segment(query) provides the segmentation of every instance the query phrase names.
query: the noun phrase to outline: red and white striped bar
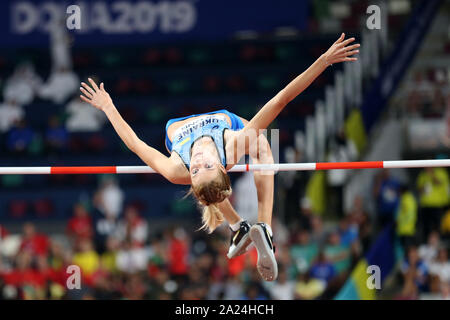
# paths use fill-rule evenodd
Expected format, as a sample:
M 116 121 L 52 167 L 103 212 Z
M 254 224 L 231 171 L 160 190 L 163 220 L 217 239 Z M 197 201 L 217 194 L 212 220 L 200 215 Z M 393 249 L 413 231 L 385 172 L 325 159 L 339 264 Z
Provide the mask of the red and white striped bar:
M 365 169 L 388 168 L 415 168 L 438 167 L 450 167 L 450 159 L 444 159 L 440 160 L 410 160 L 388 161 L 343 162 L 302 163 L 266 164 L 253 164 L 237 165 L 230 169 L 229 172 L 264 171 L 307 171 L 322 170 L 345 169 Z M 5 175 L 18 174 L 22 175 L 43 174 L 43 175 L 50 174 L 129 174 L 156 173 L 153 169 L 147 166 L 83 166 L 81 167 L 0 167 L 0 175 Z

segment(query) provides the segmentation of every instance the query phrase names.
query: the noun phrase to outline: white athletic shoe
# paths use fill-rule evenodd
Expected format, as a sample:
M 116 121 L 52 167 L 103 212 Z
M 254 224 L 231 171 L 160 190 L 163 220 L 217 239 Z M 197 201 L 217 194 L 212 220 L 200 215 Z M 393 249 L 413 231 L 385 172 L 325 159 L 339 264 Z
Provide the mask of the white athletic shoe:
M 250 237 L 254 244 L 257 250 L 258 255 L 257 264 L 257 269 L 260 274 L 265 281 L 273 281 L 277 279 L 278 273 L 278 268 L 274 253 L 276 248 L 273 245 L 273 240 L 268 231 L 264 223 L 257 223 L 251 227 L 250 232 Z
M 238 256 L 243 254 L 248 251 L 249 246 L 252 242 L 249 236 L 250 225 L 247 221 L 243 221 L 240 223 L 240 227 L 236 232 L 230 229 L 232 233 L 230 243 L 230 245 L 227 256 L 230 259 Z

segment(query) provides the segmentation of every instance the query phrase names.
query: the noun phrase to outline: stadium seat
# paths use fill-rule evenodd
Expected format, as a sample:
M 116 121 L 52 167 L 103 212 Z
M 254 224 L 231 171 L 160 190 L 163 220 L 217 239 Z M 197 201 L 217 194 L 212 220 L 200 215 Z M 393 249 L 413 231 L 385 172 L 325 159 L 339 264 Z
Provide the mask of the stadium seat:
M 203 82 L 205 84 L 203 85 L 204 91 L 206 91 L 208 93 L 216 93 L 220 91 L 221 89 L 221 80 L 219 77 L 215 76 L 209 76 L 205 78 Z
M 184 58 L 183 55 L 183 54 L 180 49 L 174 48 L 169 48 L 165 51 L 164 56 L 165 60 L 168 64 L 172 65 L 176 65 L 182 63 Z
M 39 200 L 35 200 L 32 204 L 32 210 L 34 214 L 37 218 L 50 218 L 54 212 L 54 207 L 52 201 L 49 199 L 37 199 Z
M 156 65 L 160 63 L 162 59 L 162 53 L 157 49 L 152 48 L 145 51 L 142 57 L 142 62 L 146 64 L 152 65 Z
M 118 67 L 122 62 L 122 56 L 119 54 L 115 52 L 112 51 L 107 53 L 101 58 L 101 62 L 103 66 L 109 68 Z
M 187 59 L 189 63 L 197 65 L 200 64 L 206 64 L 210 62 L 211 62 L 211 57 L 209 53 L 206 49 L 202 48 L 194 48 L 189 51 L 187 55 Z
M 16 187 L 23 185 L 23 183 L 24 179 L 22 175 L 3 175 L 2 177 L 1 175 L 1 180 L 2 184 L 5 188 L 9 188 Z
M 17 219 L 22 219 L 26 217 L 28 213 L 29 209 L 29 204 L 27 201 L 23 200 L 11 200 L 8 206 L 8 215 L 10 218 Z

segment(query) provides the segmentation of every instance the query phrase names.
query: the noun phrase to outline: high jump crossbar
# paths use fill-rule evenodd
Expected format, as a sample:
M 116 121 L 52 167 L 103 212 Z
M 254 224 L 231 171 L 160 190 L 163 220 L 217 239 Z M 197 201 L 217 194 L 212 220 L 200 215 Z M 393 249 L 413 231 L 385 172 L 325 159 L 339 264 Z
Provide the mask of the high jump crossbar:
M 439 160 L 408 160 L 386 161 L 372 161 L 350 162 L 328 162 L 306 163 L 292 163 L 270 164 L 252 164 L 236 165 L 229 170 L 229 172 L 267 171 L 308 171 L 323 170 L 346 169 L 351 169 L 406 168 L 448 167 L 450 167 L 450 159 L 443 159 Z M 6 175 L 17 174 L 22 175 L 45 174 L 129 174 L 156 173 L 156 171 L 147 166 L 72 166 L 68 167 L 52 166 L 46 167 L 0 167 L 0 175 Z

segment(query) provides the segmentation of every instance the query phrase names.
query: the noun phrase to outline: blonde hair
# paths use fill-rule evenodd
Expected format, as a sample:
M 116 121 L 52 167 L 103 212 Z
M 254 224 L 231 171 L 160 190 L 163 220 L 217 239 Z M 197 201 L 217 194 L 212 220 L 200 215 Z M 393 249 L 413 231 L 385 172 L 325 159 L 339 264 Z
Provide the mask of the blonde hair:
M 203 224 L 200 228 L 200 230 L 207 230 L 208 233 L 212 233 L 217 227 L 221 225 L 224 221 L 223 213 L 218 208 L 217 204 L 223 201 L 232 194 L 231 182 L 227 174 L 221 170 L 219 170 L 218 176 L 213 180 L 196 185 L 192 185 L 188 194 L 193 194 L 196 198 L 202 207 L 202 220 Z

